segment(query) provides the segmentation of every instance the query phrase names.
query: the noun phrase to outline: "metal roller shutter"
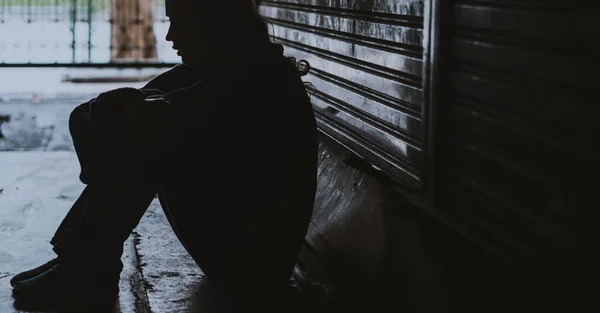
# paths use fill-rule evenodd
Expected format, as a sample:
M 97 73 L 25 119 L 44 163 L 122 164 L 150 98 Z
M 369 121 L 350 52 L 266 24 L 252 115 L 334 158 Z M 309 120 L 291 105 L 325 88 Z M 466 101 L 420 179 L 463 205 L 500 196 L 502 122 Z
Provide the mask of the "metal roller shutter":
M 441 68 L 438 116 L 439 122 L 437 144 L 437 206 L 461 223 L 463 228 L 480 235 L 490 249 L 514 264 L 532 264 L 540 270 L 559 273 L 566 278 L 574 278 L 576 270 L 574 266 L 575 233 L 584 212 L 590 208 L 585 199 L 591 186 L 585 178 L 597 157 L 596 146 L 598 125 L 593 90 L 598 79 L 592 79 L 598 70 L 597 49 L 591 49 L 599 31 L 597 16 L 572 2 L 564 1 L 454 0 L 442 1 L 441 24 Z
M 424 118 L 424 67 L 423 63 L 424 39 L 424 1 L 418 0 L 344 1 L 308 0 L 261 0 L 260 13 L 272 23 L 271 31 L 276 41 L 284 45 L 286 55 L 307 60 L 313 69 L 305 80 L 315 85 L 312 101 L 317 117 L 320 130 L 409 187 L 416 189 L 423 187 L 424 158 L 423 147 L 426 122 Z

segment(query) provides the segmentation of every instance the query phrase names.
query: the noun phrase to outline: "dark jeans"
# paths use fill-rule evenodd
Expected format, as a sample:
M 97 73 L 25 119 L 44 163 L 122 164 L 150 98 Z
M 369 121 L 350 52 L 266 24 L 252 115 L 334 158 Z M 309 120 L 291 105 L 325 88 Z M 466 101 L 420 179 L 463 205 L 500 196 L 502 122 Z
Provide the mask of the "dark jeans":
M 124 242 L 136 226 L 159 189 L 157 171 L 150 171 L 148 167 L 155 161 L 150 154 L 147 158 L 144 154 L 148 150 L 123 115 L 116 114 L 107 122 L 98 119 L 93 120 L 91 116 L 91 102 L 87 102 L 73 109 L 69 119 L 69 128 L 81 168 L 80 180 L 87 185 L 59 226 L 50 243 L 54 246 L 54 250 L 62 259 L 78 259 L 90 263 L 102 263 L 104 267 L 117 271 L 121 269 L 120 259 Z
M 113 260 L 121 258 L 124 243 L 138 223 L 156 194 L 158 193 L 165 214 L 171 226 L 186 249 L 209 278 L 219 283 L 248 291 L 259 286 L 269 288 L 285 285 L 290 278 L 304 233 L 296 232 L 295 239 L 286 241 L 286 234 L 269 233 L 269 229 L 261 229 L 251 211 L 241 218 L 233 218 L 226 213 L 207 210 L 200 211 L 196 208 L 201 200 L 190 197 L 199 187 L 173 180 L 166 175 L 163 165 L 166 161 L 152 154 L 151 144 L 137 137 L 126 119 L 116 116 L 107 124 L 91 119 L 89 103 L 83 103 L 71 113 L 69 125 L 75 148 L 82 170 L 80 178 L 87 185 L 60 225 L 51 241 L 55 252 L 60 256 L 86 257 L 91 260 Z M 181 200 L 174 194 L 188 194 L 187 200 Z

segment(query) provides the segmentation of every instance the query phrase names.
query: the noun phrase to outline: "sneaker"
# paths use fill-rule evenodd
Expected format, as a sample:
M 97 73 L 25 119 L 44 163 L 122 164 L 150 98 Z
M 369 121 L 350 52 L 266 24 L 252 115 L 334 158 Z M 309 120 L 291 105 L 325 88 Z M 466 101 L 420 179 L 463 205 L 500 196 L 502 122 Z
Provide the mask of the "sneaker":
M 15 287 L 15 284 L 21 281 L 29 279 L 37 276 L 45 272 L 53 267 L 58 264 L 58 258 L 54 258 L 46 263 L 33 269 L 26 271 L 20 273 L 14 276 L 10 281 L 11 286 Z
M 107 307 L 115 304 L 119 290 L 118 281 L 119 273 L 109 273 L 85 272 L 80 269 L 74 270 L 60 264 L 58 264 L 50 269 L 35 277 L 17 282 L 13 288 L 12 292 L 15 299 L 15 307 L 21 310 L 48 310 L 63 309 L 75 307 Z

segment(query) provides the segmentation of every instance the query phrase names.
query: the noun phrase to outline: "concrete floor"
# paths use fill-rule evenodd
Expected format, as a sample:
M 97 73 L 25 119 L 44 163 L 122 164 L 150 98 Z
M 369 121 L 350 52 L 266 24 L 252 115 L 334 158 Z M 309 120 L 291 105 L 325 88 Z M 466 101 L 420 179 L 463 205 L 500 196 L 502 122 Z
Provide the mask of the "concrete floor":
M 49 241 L 60 222 L 85 186 L 78 179 L 79 166 L 74 152 L 65 151 L 45 152 L 6 152 L 0 152 L 0 236 L 0 313 L 24 312 L 14 308 L 9 279 L 16 274 L 44 263 L 55 256 Z M 112 313 L 221 312 L 237 312 L 231 302 L 217 292 L 178 241 L 171 229 L 156 199 L 151 205 L 139 224 L 125 244 L 125 251 L 122 259 L 125 267 L 121 275 L 119 300 Z M 300 303 L 290 303 L 289 308 L 298 307 Z M 266 294 L 265 301 L 271 301 Z
M 44 263 L 55 256 L 49 241 L 60 222 L 84 187 L 77 179 L 78 165 L 75 154 L 71 152 L 1 152 L 0 199 L 0 274 L 0 312 L 19 312 L 14 308 L 9 281 L 13 275 Z M 124 264 L 121 280 L 119 303 L 114 312 L 124 313 L 135 312 L 135 295 L 130 282 L 137 275 L 136 271 L 133 238 L 130 238 L 125 245 Z

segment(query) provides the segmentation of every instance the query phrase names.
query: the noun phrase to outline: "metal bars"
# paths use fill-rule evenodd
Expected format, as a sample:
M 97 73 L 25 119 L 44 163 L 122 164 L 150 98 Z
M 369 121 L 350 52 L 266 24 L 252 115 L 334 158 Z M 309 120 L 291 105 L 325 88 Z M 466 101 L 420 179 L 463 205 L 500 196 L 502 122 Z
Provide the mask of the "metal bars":
M 105 66 L 126 67 L 132 64 L 139 66 L 146 64 L 154 66 L 171 66 L 180 62 L 179 57 L 163 39 L 169 26 L 164 16 L 164 0 L 120 0 L 118 1 L 136 3 L 127 7 L 135 12 L 111 12 L 111 3 L 115 0 L 0 0 L 0 66 L 65 66 L 92 67 Z M 154 51 L 153 58 L 146 57 L 141 52 L 137 58 L 116 58 L 115 53 L 111 53 L 111 45 L 113 50 L 125 50 Z M 126 27 L 121 33 L 115 33 L 115 17 L 120 14 L 120 28 Z M 151 10 L 146 9 L 144 14 L 140 14 L 140 8 L 145 6 Z M 133 22 L 122 22 L 129 16 Z M 146 40 L 138 40 L 142 36 Z

